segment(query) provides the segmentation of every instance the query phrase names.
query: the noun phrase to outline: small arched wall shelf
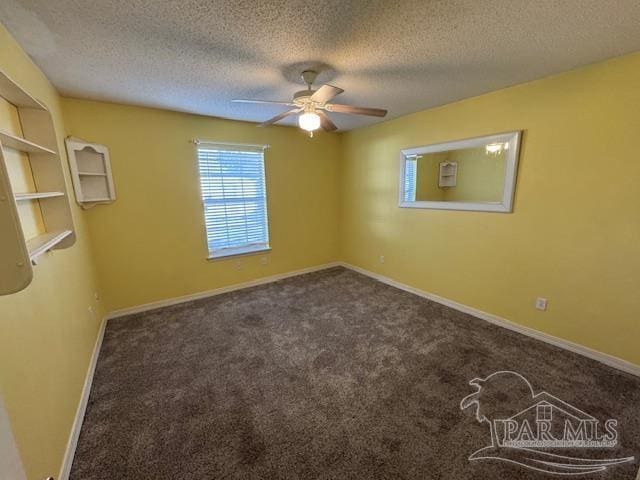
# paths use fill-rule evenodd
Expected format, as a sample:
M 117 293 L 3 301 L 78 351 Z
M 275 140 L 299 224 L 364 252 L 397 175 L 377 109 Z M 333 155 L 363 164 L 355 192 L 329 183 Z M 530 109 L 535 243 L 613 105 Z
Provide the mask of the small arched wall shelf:
M 109 152 L 106 146 L 87 142 L 73 137 L 67 137 L 66 142 L 72 177 L 77 202 L 85 209 L 100 204 L 109 204 L 116 200 L 116 195 L 112 175 Z

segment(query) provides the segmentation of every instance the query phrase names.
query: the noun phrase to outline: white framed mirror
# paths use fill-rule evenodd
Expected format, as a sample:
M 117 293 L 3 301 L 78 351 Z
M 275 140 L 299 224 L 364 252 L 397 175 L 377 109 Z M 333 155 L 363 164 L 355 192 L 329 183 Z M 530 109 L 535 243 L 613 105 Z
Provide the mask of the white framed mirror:
M 521 131 L 509 132 L 401 150 L 400 159 L 399 208 L 415 208 L 501 212 L 505 213 L 512 212 L 518 162 Z

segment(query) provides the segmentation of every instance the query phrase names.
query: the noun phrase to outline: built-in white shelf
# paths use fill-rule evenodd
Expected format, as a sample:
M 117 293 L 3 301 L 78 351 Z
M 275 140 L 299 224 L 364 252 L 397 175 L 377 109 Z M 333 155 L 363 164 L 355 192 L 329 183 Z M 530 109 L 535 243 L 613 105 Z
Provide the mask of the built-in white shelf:
M 66 194 L 62 192 L 30 192 L 28 193 L 15 193 L 14 196 L 16 201 L 23 201 L 43 199 L 50 198 L 60 197 Z
M 47 108 L 23 89 L 6 74 L 0 70 L 0 96 L 17 115 L 20 128 L 15 131 L 0 130 L 0 295 L 15 293 L 27 287 L 33 279 L 34 271 L 32 263 L 39 255 L 50 250 L 68 248 L 75 243 L 73 220 L 68 199 L 63 168 L 58 153 L 58 142 L 52 117 Z M 31 210 L 18 209 L 18 202 L 37 201 L 38 211 L 44 231 L 32 238 L 26 240 L 22 222 L 33 220 L 22 216 L 32 214 Z M 9 172 L 19 171 L 32 178 L 36 191 L 28 192 L 15 192 Z M 19 159 L 7 153 L 13 149 L 25 153 Z M 12 128 L 3 124 L 4 128 Z
M 20 108 L 26 108 L 47 111 L 46 107 L 25 91 L 6 75 L 0 73 L 0 95 L 6 100 L 13 105 Z
M 116 195 L 112 176 L 109 151 L 106 146 L 87 142 L 77 138 L 69 137 L 66 141 L 67 150 L 76 199 L 83 208 L 90 208 L 98 204 L 106 204 L 115 201 Z
M 88 203 L 106 202 L 110 202 L 112 201 L 111 198 L 106 197 L 102 198 L 94 197 L 89 197 L 84 200 Z
M 64 240 L 73 233 L 71 230 L 63 230 L 65 231 L 53 232 L 48 232 L 30 239 L 26 241 L 27 248 L 30 260 L 33 261 L 39 256 L 48 251 Z
M 4 131 L 0 130 L 0 141 L 3 147 L 18 150 L 27 153 L 43 153 L 52 155 L 56 155 L 55 151 L 20 137 L 8 133 Z

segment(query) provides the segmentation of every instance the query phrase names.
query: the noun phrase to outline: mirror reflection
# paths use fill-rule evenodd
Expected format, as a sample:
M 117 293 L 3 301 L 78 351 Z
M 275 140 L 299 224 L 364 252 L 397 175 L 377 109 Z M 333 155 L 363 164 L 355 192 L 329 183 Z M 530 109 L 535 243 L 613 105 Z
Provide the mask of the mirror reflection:
M 497 203 L 501 202 L 503 196 L 505 168 L 505 153 L 508 148 L 508 143 L 462 149 L 433 153 L 413 155 L 406 159 L 407 164 L 406 169 L 407 180 L 409 184 L 406 190 L 406 201 L 440 201 L 463 202 L 486 202 Z
M 454 209 L 500 211 L 510 211 L 514 188 L 517 163 L 519 131 L 480 138 L 464 140 L 403 150 L 401 159 L 403 160 L 400 205 L 402 207 Z

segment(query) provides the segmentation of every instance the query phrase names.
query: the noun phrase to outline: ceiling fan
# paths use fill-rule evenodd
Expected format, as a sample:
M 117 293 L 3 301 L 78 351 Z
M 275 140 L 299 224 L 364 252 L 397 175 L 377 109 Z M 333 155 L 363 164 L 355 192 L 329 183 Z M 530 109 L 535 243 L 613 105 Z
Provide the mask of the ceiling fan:
M 292 102 L 284 102 L 260 100 L 237 99 L 232 102 L 282 105 L 294 108 L 273 117 L 257 126 L 263 127 L 278 122 L 292 115 L 298 115 L 298 125 L 309 133 L 309 137 L 313 137 L 313 132 L 321 128 L 326 131 L 334 131 L 338 128 L 325 112 L 333 112 L 381 117 L 387 115 L 387 110 L 376 108 L 358 107 L 341 104 L 329 103 L 333 98 L 342 93 L 343 89 L 327 84 L 323 85 L 317 90 L 312 90 L 312 85 L 319 73 L 313 70 L 304 70 L 301 76 L 308 89 L 299 91 L 294 94 Z

